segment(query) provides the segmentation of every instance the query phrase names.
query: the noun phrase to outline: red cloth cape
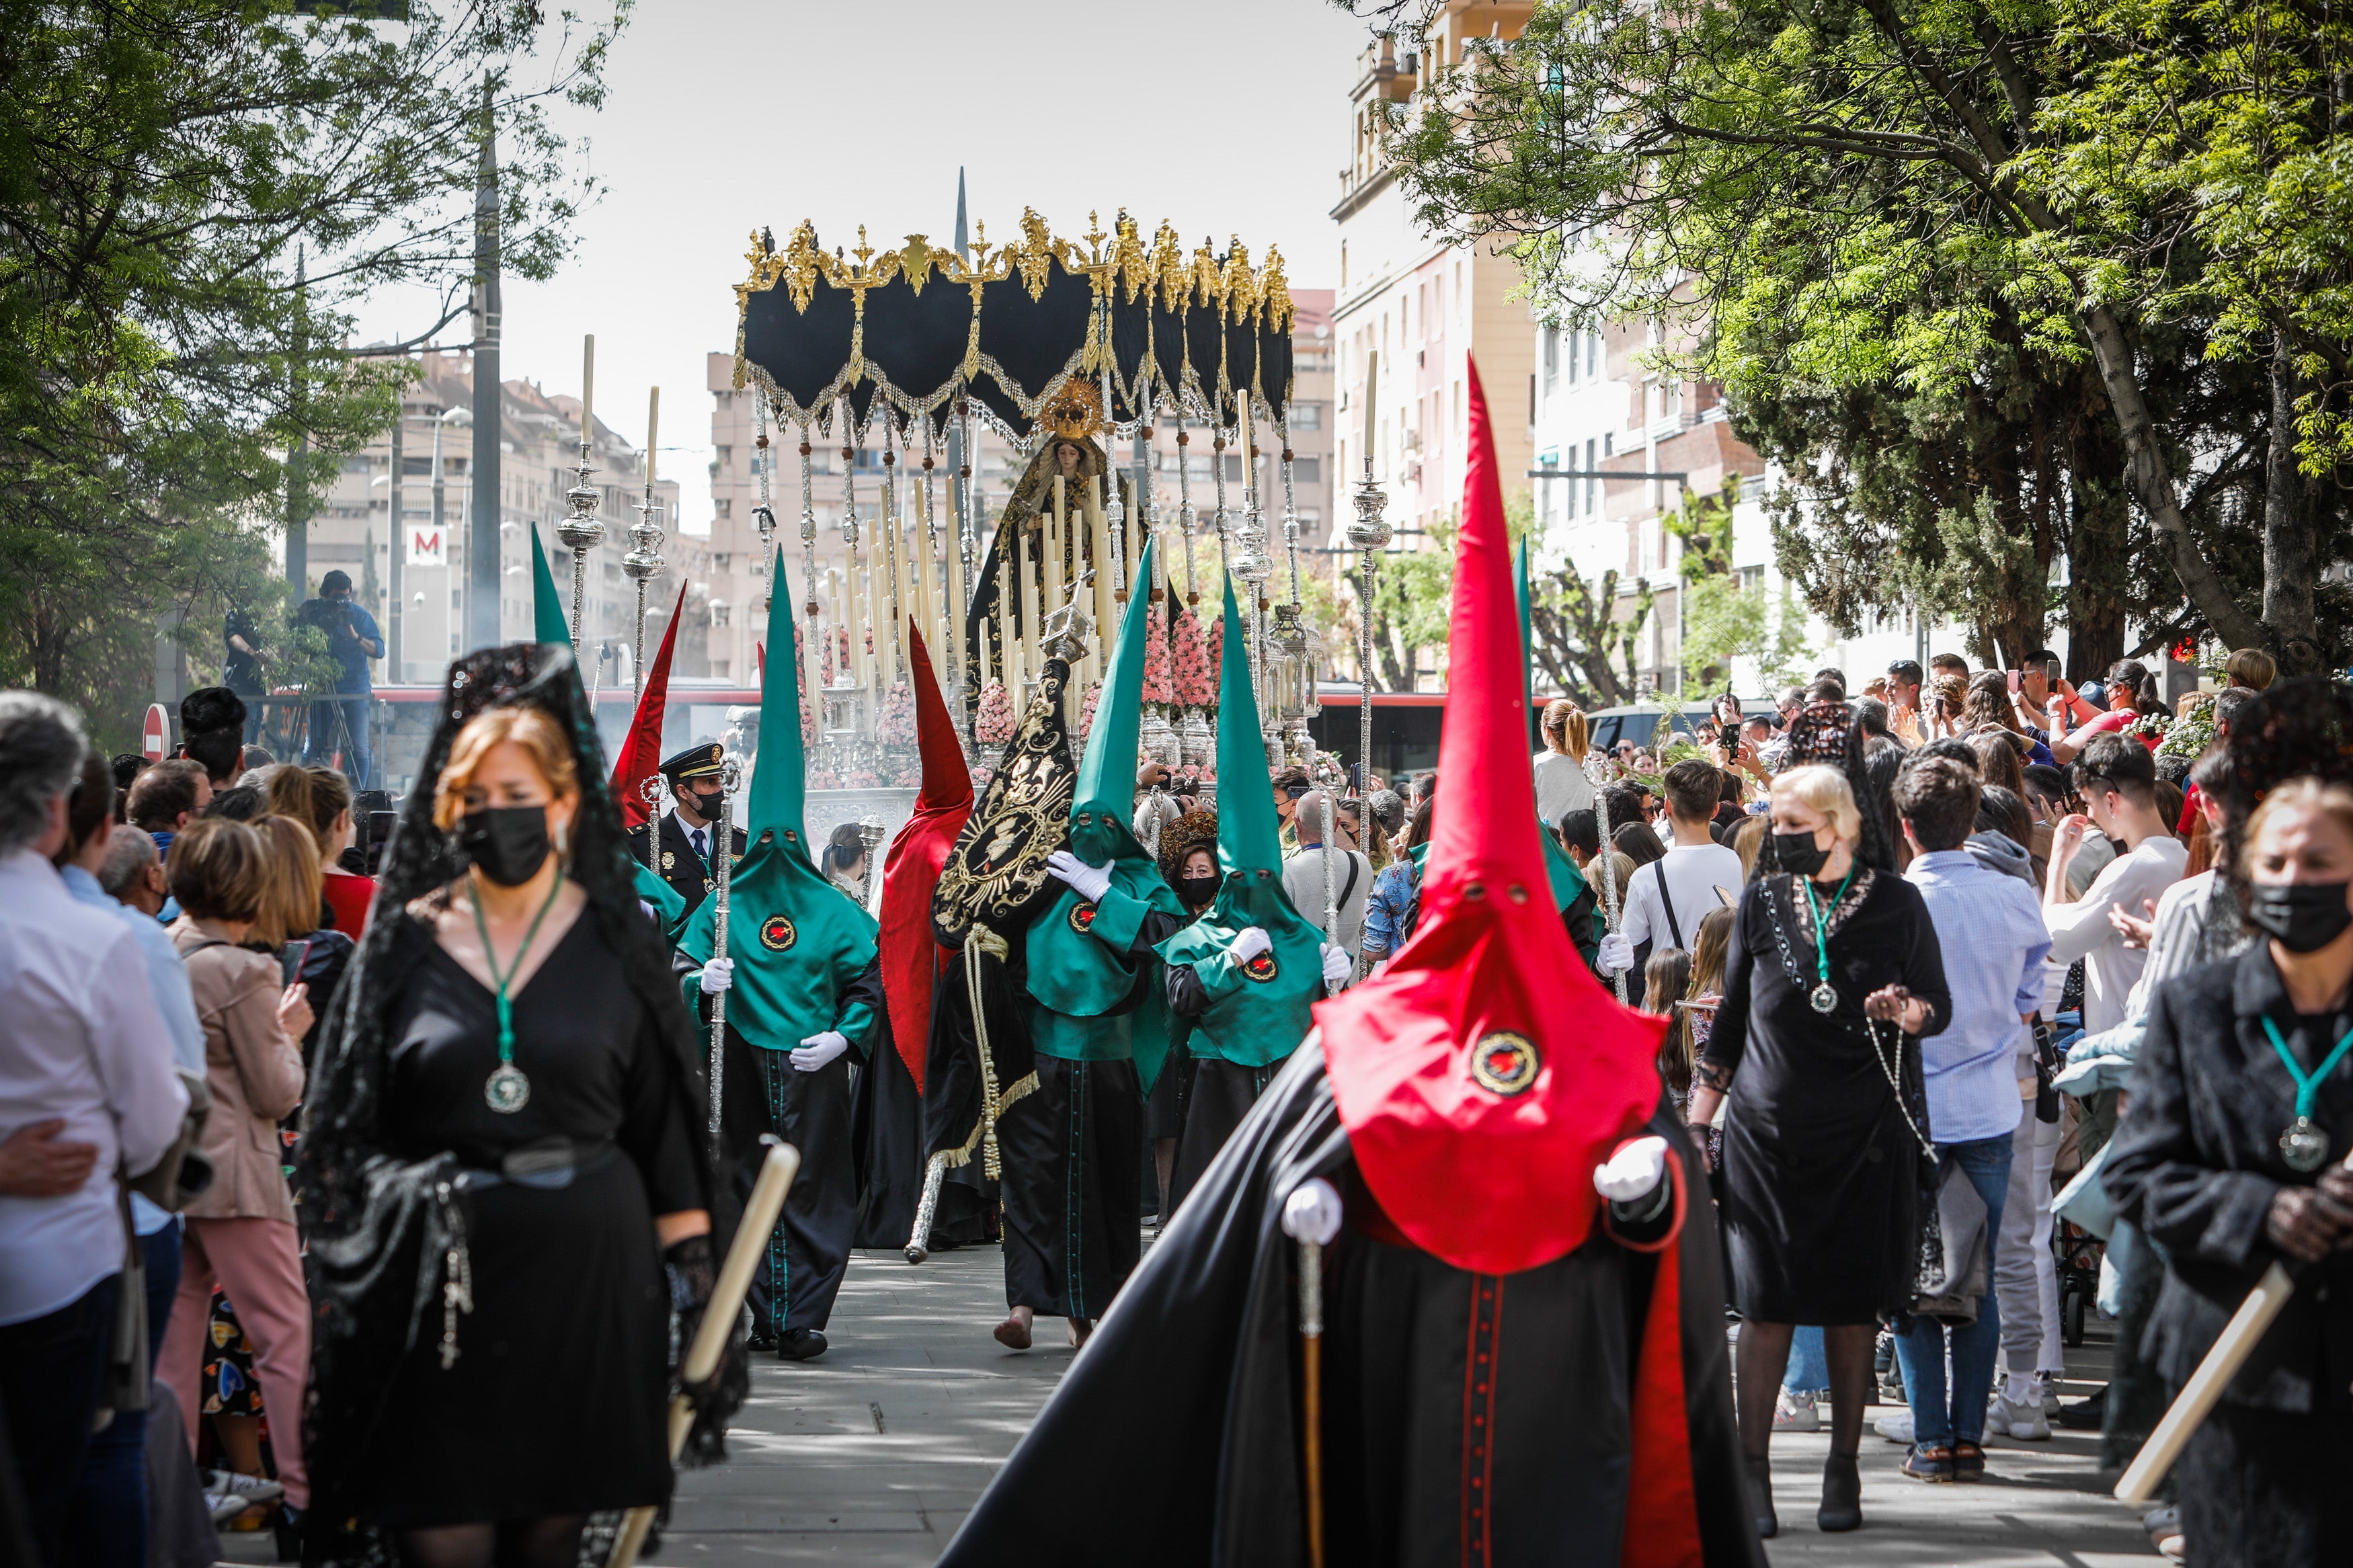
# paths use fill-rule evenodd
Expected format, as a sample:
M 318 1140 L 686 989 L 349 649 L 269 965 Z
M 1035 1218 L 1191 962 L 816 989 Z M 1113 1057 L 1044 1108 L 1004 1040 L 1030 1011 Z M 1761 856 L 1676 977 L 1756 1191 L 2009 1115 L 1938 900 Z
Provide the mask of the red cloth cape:
M 643 793 L 644 784 L 657 774 L 660 756 L 668 684 L 676 637 L 685 601 L 686 586 L 683 582 L 655 659 L 647 672 L 629 731 L 620 748 L 609 785 L 627 829 L 642 826 L 650 819 L 652 808 Z
M 886 1006 L 895 1045 L 919 1091 L 923 1087 L 934 982 L 946 956 L 934 939 L 930 909 L 940 872 L 973 806 L 975 793 L 956 731 L 936 682 L 923 639 L 911 616 L 909 631 L 913 694 L 923 783 L 913 814 L 892 842 L 884 861 L 879 937 Z

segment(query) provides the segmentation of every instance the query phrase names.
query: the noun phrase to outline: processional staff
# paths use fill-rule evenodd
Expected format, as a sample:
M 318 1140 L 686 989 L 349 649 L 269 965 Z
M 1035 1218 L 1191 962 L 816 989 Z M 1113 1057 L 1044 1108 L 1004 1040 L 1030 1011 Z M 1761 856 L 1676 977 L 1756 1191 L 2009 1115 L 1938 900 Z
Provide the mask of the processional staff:
M 1599 842 L 1597 858 L 1600 865 L 1604 888 L 1607 931 L 1615 934 L 1621 929 L 1621 910 L 1614 867 L 1613 846 L 1609 829 L 1606 778 L 1597 775 L 1595 764 L 1588 761 L 1581 763 L 1595 789 L 1595 805 Z M 1621 1005 L 1630 1004 L 1627 972 L 1620 969 L 1613 976 L 1617 995 Z
M 584 360 L 580 427 L 579 460 L 575 468 L 575 484 L 565 496 L 572 511 L 559 522 L 556 531 L 560 542 L 573 552 L 573 588 L 570 631 L 576 663 L 583 635 L 586 556 L 603 541 L 605 524 L 596 516 L 601 493 L 589 483 L 594 437 L 593 392 L 595 336 L 587 333 L 584 337 Z
M 720 772 L 721 797 L 718 829 L 714 841 L 715 868 L 713 953 L 724 958 L 727 954 L 731 870 L 734 857 L 733 851 L 733 817 L 732 800 L 742 777 L 742 766 L 738 757 L 725 757 Z M 728 993 L 721 990 L 711 996 L 709 1061 L 709 1133 L 714 1159 L 720 1155 L 721 1141 L 725 1005 Z

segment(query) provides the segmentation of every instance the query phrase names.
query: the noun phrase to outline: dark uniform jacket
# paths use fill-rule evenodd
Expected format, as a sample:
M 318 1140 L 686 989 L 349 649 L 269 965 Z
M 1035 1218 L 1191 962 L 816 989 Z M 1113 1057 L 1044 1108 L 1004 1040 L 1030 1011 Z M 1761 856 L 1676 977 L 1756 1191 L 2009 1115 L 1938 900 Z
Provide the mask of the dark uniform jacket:
M 2169 1267 L 2141 1346 L 2145 1358 L 2175 1387 L 2184 1384 L 2269 1264 L 2284 1262 L 2298 1289 L 2221 1397 L 2234 1405 L 2296 1413 L 2347 1412 L 2353 1371 L 2353 1254 L 2340 1249 L 2312 1267 L 2289 1260 L 2266 1239 L 2264 1216 L 2280 1186 L 2314 1184 L 2317 1176 L 2291 1171 L 2281 1157 L 2277 1138 L 2293 1121 L 2296 1086 L 2263 1026 L 2268 1016 L 2309 1073 L 2353 1025 L 2353 1015 L 2342 1010 L 2311 1026 L 2295 1015 L 2266 944 L 2259 943 L 2234 959 L 2195 967 L 2158 987 L 2131 1086 L 2131 1101 L 2101 1173 L 2118 1211 L 2168 1249 Z M 2333 1161 L 2353 1149 L 2353 1068 L 2340 1066 L 2319 1089 L 2313 1118 L 2328 1133 Z
M 663 813 L 659 821 L 659 838 L 651 824 L 629 830 L 630 851 L 636 858 L 668 882 L 685 902 L 685 914 L 691 914 L 716 885 L 714 870 L 695 854 L 690 833 L 672 810 Z M 744 829 L 733 829 L 733 853 L 740 861 L 748 847 Z M 713 833 L 706 828 L 705 842 L 710 842 Z

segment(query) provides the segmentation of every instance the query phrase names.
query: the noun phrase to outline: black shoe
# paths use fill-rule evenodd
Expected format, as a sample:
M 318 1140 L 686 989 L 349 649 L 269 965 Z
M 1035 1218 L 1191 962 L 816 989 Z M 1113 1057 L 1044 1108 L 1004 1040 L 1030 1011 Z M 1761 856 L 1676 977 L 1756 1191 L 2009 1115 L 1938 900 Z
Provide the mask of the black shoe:
M 1860 1504 L 1861 1489 L 1857 1456 L 1831 1454 L 1826 1461 L 1821 1498 L 1818 1512 L 1818 1527 L 1825 1532 L 1852 1531 L 1863 1522 Z
M 768 1352 L 776 1350 L 776 1340 L 773 1332 L 765 1328 L 755 1327 L 750 1331 L 747 1342 L 748 1350 L 754 1352 Z
M 2099 1431 L 2104 1427 L 2106 1385 L 2087 1398 L 2071 1405 L 2063 1405 L 2052 1419 L 2058 1426 L 2073 1430 Z
M 778 1359 L 798 1362 L 810 1360 L 823 1354 L 828 1347 L 823 1331 L 804 1328 L 786 1329 L 780 1337 L 776 1348 Z
M 1746 1456 L 1745 1464 L 1753 1514 L 1760 1539 L 1771 1539 L 1778 1535 L 1778 1521 L 1773 1503 L 1768 1458 L 1761 1456 Z
M 276 1561 L 280 1563 L 299 1563 L 302 1561 L 302 1520 L 301 1510 L 281 1502 L 276 1510 L 273 1527 Z

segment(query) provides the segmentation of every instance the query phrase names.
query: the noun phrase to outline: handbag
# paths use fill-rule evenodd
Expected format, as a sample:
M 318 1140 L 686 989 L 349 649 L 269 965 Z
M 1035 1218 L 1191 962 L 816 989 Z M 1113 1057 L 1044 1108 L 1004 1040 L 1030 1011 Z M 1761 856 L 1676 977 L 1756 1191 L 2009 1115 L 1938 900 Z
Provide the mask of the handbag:
M 1989 1286 L 1987 1237 L 1989 1212 L 1973 1183 L 1955 1159 L 1937 1161 L 1938 1175 L 1934 1186 L 1934 1203 L 1926 1209 L 1911 1314 L 1957 1327 L 1973 1323 Z

